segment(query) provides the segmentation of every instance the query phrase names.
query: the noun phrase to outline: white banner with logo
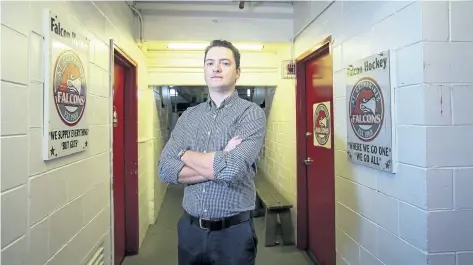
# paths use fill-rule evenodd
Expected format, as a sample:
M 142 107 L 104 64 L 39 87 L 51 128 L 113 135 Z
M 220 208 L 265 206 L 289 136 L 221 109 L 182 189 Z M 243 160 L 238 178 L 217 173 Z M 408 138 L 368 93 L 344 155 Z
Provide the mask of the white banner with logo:
M 329 101 L 325 102 L 321 102 L 313 104 L 313 128 L 314 146 L 323 147 L 329 149 L 331 148 L 331 128 L 332 116 L 330 110 L 330 102 Z
M 45 62 L 44 104 L 43 159 L 50 160 L 86 150 L 88 146 L 88 136 L 89 132 L 86 107 L 88 103 L 89 75 L 89 51 L 90 41 L 82 34 L 83 30 L 80 24 L 66 13 L 59 15 L 46 10 L 44 14 L 44 23 L 43 28 L 45 36 L 44 54 Z
M 393 173 L 393 132 L 391 112 L 391 92 L 390 67 L 390 60 L 389 51 L 385 51 L 366 58 L 347 66 L 347 85 L 346 89 L 347 109 L 347 151 L 348 157 L 352 162 L 360 164 L 380 170 Z

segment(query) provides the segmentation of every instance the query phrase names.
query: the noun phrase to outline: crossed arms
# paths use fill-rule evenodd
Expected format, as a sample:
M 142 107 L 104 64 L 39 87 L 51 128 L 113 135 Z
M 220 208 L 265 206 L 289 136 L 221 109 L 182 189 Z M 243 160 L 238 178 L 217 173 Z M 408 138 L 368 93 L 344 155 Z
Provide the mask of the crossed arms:
M 191 184 L 203 182 L 210 180 L 215 180 L 213 169 L 213 164 L 215 153 L 202 153 L 191 151 L 190 150 L 185 152 L 183 156 L 181 157 L 181 161 L 185 164 L 179 173 L 178 178 L 178 182 L 181 183 Z M 242 140 L 237 136 L 229 141 L 227 145 L 224 149 L 224 151 L 228 152 L 232 150 L 241 143 Z
M 264 140 L 264 136 L 266 131 L 266 119 L 264 111 L 260 108 L 254 107 L 246 110 L 241 119 L 237 127 L 236 136 L 229 141 L 223 150 L 209 153 L 202 153 L 190 150 L 186 151 L 180 159 L 177 154 L 182 150 L 187 149 L 188 145 L 184 130 L 194 129 L 192 128 L 186 128 L 185 123 L 188 116 L 186 112 L 180 117 L 173 131 L 169 140 L 166 144 L 161 155 L 158 168 L 160 178 L 163 182 L 176 184 L 179 183 L 186 183 L 190 184 L 216 180 L 228 182 L 235 182 L 242 178 L 246 177 L 251 170 L 255 170 L 255 163 L 257 159 Z

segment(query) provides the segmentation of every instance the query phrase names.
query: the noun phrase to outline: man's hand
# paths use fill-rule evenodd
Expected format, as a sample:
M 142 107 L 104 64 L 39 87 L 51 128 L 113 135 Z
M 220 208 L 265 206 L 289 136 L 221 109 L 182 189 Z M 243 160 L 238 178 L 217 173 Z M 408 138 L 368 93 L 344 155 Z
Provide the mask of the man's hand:
M 236 136 L 232 138 L 227 144 L 223 151 L 227 151 L 228 152 L 232 150 L 241 143 L 242 139 L 239 138 L 239 136 Z

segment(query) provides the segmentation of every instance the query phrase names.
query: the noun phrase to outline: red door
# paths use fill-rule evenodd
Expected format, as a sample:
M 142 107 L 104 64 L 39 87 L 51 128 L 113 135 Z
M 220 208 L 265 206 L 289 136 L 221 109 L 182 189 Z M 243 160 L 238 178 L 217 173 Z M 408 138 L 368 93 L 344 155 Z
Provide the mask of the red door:
M 308 133 L 306 139 L 307 160 L 305 162 L 307 166 L 307 183 L 308 249 L 311 255 L 322 265 L 335 265 L 335 214 L 334 175 L 333 97 L 333 83 L 332 60 L 328 47 L 306 62 L 305 73 L 307 124 L 307 129 Z
M 113 96 L 113 152 L 113 180 L 114 214 L 114 235 L 115 257 L 115 265 L 120 264 L 124 258 L 125 254 L 125 183 L 124 179 L 125 173 L 125 168 L 124 149 L 125 145 L 124 130 L 124 95 L 125 73 L 125 68 L 119 64 L 115 64 L 114 71 L 114 83 L 113 87 L 114 91 Z

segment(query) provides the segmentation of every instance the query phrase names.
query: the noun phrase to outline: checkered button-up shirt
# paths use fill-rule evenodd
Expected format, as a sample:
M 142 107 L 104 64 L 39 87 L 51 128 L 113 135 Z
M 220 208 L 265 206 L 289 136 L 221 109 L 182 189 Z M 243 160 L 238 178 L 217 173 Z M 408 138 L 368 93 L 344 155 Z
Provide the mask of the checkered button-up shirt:
M 162 152 L 159 163 L 159 175 L 161 180 L 168 183 L 178 184 L 178 174 L 185 164 L 178 158 L 178 153 L 184 149 L 200 152 L 215 152 L 213 164 L 215 180 L 194 184 L 186 185 L 182 205 L 185 211 L 194 216 L 206 218 L 220 218 L 234 215 L 240 212 L 254 209 L 256 192 L 253 179 L 256 173 L 257 162 L 264 140 L 266 129 L 266 119 L 265 112 L 256 104 L 240 98 L 236 91 L 217 107 L 210 99 L 203 103 L 187 109 L 178 120 Z M 229 152 L 223 150 L 231 138 L 238 135 L 242 139 L 242 143 Z

